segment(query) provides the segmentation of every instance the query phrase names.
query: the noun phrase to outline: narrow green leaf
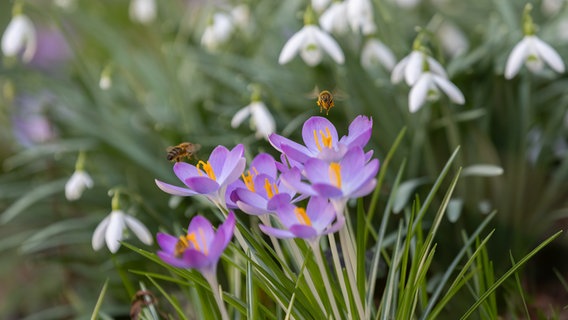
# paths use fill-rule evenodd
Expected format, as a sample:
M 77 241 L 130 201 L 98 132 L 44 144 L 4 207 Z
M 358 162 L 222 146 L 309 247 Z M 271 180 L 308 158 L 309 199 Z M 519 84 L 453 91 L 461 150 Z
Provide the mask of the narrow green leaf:
M 94 308 L 93 312 L 91 316 L 91 320 L 97 320 L 99 316 L 98 315 L 104 299 L 106 292 L 108 283 L 108 279 L 107 279 L 104 284 L 102 288 Z
M 9 222 L 29 207 L 39 201 L 52 195 L 63 191 L 67 179 L 62 179 L 54 181 L 40 184 L 38 186 L 26 193 L 3 212 L 0 216 L 0 224 L 5 224 Z

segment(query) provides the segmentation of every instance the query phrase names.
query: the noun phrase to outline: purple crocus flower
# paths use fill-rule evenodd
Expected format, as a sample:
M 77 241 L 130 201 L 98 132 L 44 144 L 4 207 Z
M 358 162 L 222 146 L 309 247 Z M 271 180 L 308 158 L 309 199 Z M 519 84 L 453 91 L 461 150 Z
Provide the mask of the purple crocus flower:
M 337 215 L 333 206 L 327 198 L 319 197 L 311 197 L 305 209 L 286 202 L 282 202 L 277 205 L 277 215 L 281 223 L 286 229 L 279 229 L 269 226 L 259 224 L 259 228 L 266 234 L 279 238 L 302 238 L 314 241 L 320 236 L 338 231 L 345 224 L 345 218 L 341 215 Z
M 171 235 L 163 233 L 157 233 L 157 242 L 161 249 L 157 254 L 161 260 L 175 267 L 197 269 L 207 278 L 215 274 L 216 267 L 220 257 L 232 238 L 235 226 L 235 217 L 233 212 L 229 212 L 226 220 L 218 228 L 216 232 L 210 222 L 205 218 L 199 215 L 193 218 L 188 227 L 188 233 L 177 238 Z
M 373 159 L 367 163 L 366 156 L 361 147 L 357 146 L 350 149 L 340 162 L 327 162 L 320 159 L 314 158 L 309 159 L 305 164 L 303 172 L 309 183 L 302 182 L 302 172 L 298 169 L 292 169 L 288 172 L 281 175 L 282 181 L 297 192 L 310 196 L 319 196 L 344 201 L 350 198 L 356 198 L 364 196 L 372 192 L 376 185 L 376 181 L 375 177 L 379 168 L 379 163 L 378 159 Z
M 161 190 L 172 195 L 183 196 L 204 195 L 219 207 L 225 208 L 225 195 L 228 185 L 235 181 L 242 173 L 246 164 L 246 160 L 243 156 L 244 148 L 242 144 L 238 144 L 233 150 L 229 150 L 223 146 L 216 147 L 212 152 L 207 162 L 201 161 L 195 166 L 184 162 L 177 162 L 174 166 L 174 173 L 187 187 L 179 187 L 165 183 L 156 179 L 155 182 Z
M 242 177 L 244 187 L 236 187 L 230 198 L 241 210 L 249 214 L 256 215 L 261 215 L 274 212 L 274 205 L 271 205 L 272 199 L 277 198 L 282 198 L 281 201 L 290 202 L 295 195 L 295 192 L 286 186 L 282 184 L 278 177 L 278 173 L 275 159 L 270 155 L 266 153 L 261 153 L 252 160 L 249 170 Z
M 350 124 L 348 135 L 339 139 L 337 131 L 335 127 L 328 119 L 318 116 L 314 116 L 308 119 L 304 124 L 302 131 L 303 140 L 305 145 L 302 145 L 277 134 L 270 134 L 269 139 L 270 143 L 279 151 L 283 153 L 290 159 L 304 164 L 309 158 L 318 158 L 330 162 L 339 161 L 350 148 L 357 146 L 363 148 L 369 140 L 372 132 L 372 119 L 360 115 Z

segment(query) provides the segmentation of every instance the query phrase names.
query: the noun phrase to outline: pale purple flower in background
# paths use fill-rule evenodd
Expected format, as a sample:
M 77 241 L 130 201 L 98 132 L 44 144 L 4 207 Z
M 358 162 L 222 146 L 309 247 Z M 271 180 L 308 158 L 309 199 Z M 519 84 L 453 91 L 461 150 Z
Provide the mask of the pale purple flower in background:
M 256 131 L 255 135 L 257 139 L 263 138 L 267 140 L 269 135 L 275 132 L 276 126 L 275 121 L 272 115 L 268 110 L 265 104 L 261 101 L 253 101 L 248 105 L 238 111 L 233 117 L 231 121 L 231 126 L 234 128 L 240 126 L 243 121 L 250 116 L 251 117 L 250 124 L 252 129 Z
M 129 16 L 131 21 L 143 24 L 148 24 L 152 22 L 156 19 L 157 13 L 157 9 L 156 0 L 131 0 L 129 7 Z
M 555 49 L 540 39 L 535 35 L 526 35 L 513 49 L 508 58 L 504 74 L 506 79 L 511 79 L 516 76 L 523 64 L 533 73 L 540 72 L 543 68 L 545 63 L 558 73 L 563 73 L 565 70 L 565 66 L 561 57 Z
M 426 72 L 422 73 L 417 81 L 411 89 L 409 95 L 409 108 L 412 113 L 418 111 L 425 102 L 438 100 L 440 95 L 440 91 L 444 92 L 452 102 L 459 104 L 465 104 L 465 99 L 462 92 L 451 82 L 447 79 L 431 72 Z
M 101 249 L 105 243 L 112 253 L 116 253 L 120 247 L 120 241 L 122 241 L 124 237 L 124 230 L 127 228 L 133 232 L 140 241 L 147 245 L 151 245 L 153 242 L 152 236 L 146 227 L 137 219 L 129 215 L 125 214 L 122 210 L 114 209 L 109 215 L 102 220 L 95 230 L 92 239 L 92 246 L 95 251 L 97 251 Z
M 35 53 L 29 64 L 31 66 L 43 70 L 51 72 L 59 72 L 64 65 L 72 58 L 72 52 L 70 47 L 62 32 L 58 29 L 52 27 L 38 26 L 36 33 L 36 48 Z
M 346 33 L 349 29 L 349 22 L 346 14 L 345 13 L 347 9 L 347 1 L 334 1 L 321 15 L 319 19 L 319 23 L 322 29 L 326 32 L 341 35 Z
M 235 27 L 233 22 L 232 17 L 227 14 L 223 13 L 217 12 L 212 17 L 202 36 L 201 41 L 202 46 L 211 51 L 216 51 L 219 47 L 227 42 L 231 36 L 233 32 Z
M 50 93 L 44 92 L 36 96 L 26 95 L 18 96 L 15 100 L 15 111 L 12 120 L 14 136 L 19 143 L 26 147 L 51 141 L 57 138 L 57 133 L 51 122 L 45 114 L 49 105 L 53 102 L 54 98 Z
M 361 51 L 361 58 L 360 58 L 362 66 L 367 69 L 371 69 L 374 65 L 379 64 L 383 66 L 389 71 L 393 69 L 396 63 L 396 59 L 394 55 L 390 49 L 379 40 L 374 38 L 369 38 L 365 43 Z
M 322 61 L 324 52 L 328 54 L 337 64 L 344 64 L 344 55 L 340 47 L 334 39 L 327 33 L 323 31 L 317 26 L 312 24 L 307 24 L 288 40 L 281 51 L 278 62 L 281 64 L 285 64 L 290 61 L 299 53 L 305 63 L 309 66 L 316 66 Z
M 430 72 L 444 78 L 448 78 L 446 71 L 441 64 L 421 50 L 413 50 L 410 54 L 398 62 L 393 69 L 391 75 L 391 81 L 396 84 L 404 79 L 409 86 L 413 86 L 418 80 L 420 76 L 425 70 L 424 68 L 426 63 Z
M 93 180 L 87 172 L 83 170 L 75 170 L 75 171 L 67 182 L 65 186 L 65 195 L 68 201 L 73 201 L 79 199 L 86 188 L 93 188 Z
M 25 14 L 19 14 L 14 16 L 6 28 L 3 34 L 1 44 L 3 54 L 8 57 L 16 56 L 22 53 L 22 59 L 24 62 L 28 62 L 33 58 L 36 51 L 37 41 L 36 30 L 31 20 Z

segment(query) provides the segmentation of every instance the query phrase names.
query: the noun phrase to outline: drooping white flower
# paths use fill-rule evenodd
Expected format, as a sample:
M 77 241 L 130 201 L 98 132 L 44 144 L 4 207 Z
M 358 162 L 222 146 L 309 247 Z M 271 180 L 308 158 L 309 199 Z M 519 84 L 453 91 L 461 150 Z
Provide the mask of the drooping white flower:
M 29 62 L 34 56 L 37 46 L 37 40 L 35 28 L 31 20 L 25 14 L 18 14 L 13 17 L 4 32 L 2 39 L 2 50 L 4 55 L 10 57 L 15 56 L 22 52 L 22 60 L 25 62 Z
M 454 24 L 448 21 L 444 21 L 437 30 L 437 34 L 440 41 L 442 47 L 446 53 L 453 57 L 459 56 L 467 51 L 469 47 L 469 42 L 467 38 L 463 32 Z
M 327 7 L 331 1 L 332 0 L 311 0 L 311 5 L 314 10 L 319 13 L 323 12 Z
M 394 3 L 398 6 L 402 8 L 406 8 L 408 9 L 413 8 L 419 4 L 420 2 L 420 0 L 393 0 Z
M 251 16 L 249 7 L 245 4 L 241 4 L 236 6 L 230 12 L 232 20 L 237 27 L 243 30 L 247 28 L 250 22 L 250 16 Z
M 428 70 L 432 73 L 442 77 L 447 78 L 447 73 L 440 63 L 420 50 L 413 50 L 410 54 L 398 62 L 391 72 L 391 81 L 396 84 L 404 79 L 408 85 L 413 86 L 424 71 L 424 64 L 427 63 Z
M 228 41 L 231 35 L 234 30 L 234 24 L 231 17 L 227 14 L 218 12 L 214 14 L 209 24 L 206 28 L 202 36 L 201 40 L 201 44 L 206 48 L 211 51 L 217 50 L 220 46 Z
M 248 105 L 238 111 L 233 117 L 230 125 L 234 128 L 238 127 L 247 117 L 251 116 L 251 126 L 256 132 L 256 136 L 258 139 L 263 138 L 267 139 L 269 135 L 275 132 L 276 127 L 274 118 L 268 110 L 265 104 L 261 101 L 253 101 Z
M 347 9 L 347 1 L 342 1 L 340 2 L 334 2 L 320 15 L 319 23 L 323 30 L 329 33 L 340 34 L 344 34 L 348 31 L 349 27 L 349 22 L 345 13 Z
M 422 105 L 427 101 L 434 101 L 438 99 L 440 95 L 440 91 L 444 92 L 452 102 L 459 104 L 465 103 L 465 99 L 461 91 L 451 82 L 446 78 L 428 71 L 421 73 L 419 78 L 411 89 L 409 95 L 409 110 L 413 113 L 419 110 Z
M 378 62 L 385 67 L 388 71 L 392 70 L 396 62 L 396 58 L 390 49 L 379 40 L 374 38 L 371 38 L 365 43 L 361 52 L 361 63 L 364 68 L 368 69 Z
M 547 15 L 550 16 L 554 15 L 560 12 L 565 2 L 565 0 L 543 0 L 541 4 L 541 11 Z
M 347 15 L 349 23 L 353 32 L 362 32 L 363 35 L 368 35 L 374 33 L 376 30 L 376 26 L 374 21 L 373 8 L 370 0 L 347 0 Z
M 129 16 L 131 21 L 136 22 L 143 24 L 148 24 L 155 20 L 157 13 L 157 9 L 155 0 L 131 0 L 129 8 Z
M 504 75 L 506 79 L 512 79 L 519 71 L 524 63 L 531 72 L 535 73 L 543 69 L 545 63 L 551 67 L 555 71 L 562 74 L 565 70 L 565 66 L 562 59 L 555 49 L 540 39 L 535 35 L 525 35 L 523 39 L 514 47 L 507 61 Z
M 92 239 L 92 246 L 95 251 L 97 251 L 101 249 L 105 243 L 110 251 L 113 253 L 117 252 L 120 247 L 120 242 L 123 238 L 125 228 L 129 228 L 143 244 L 150 245 L 153 243 L 153 238 L 149 231 L 138 219 L 126 214 L 121 210 L 115 209 L 104 219 L 100 223 L 95 230 Z
M 284 46 L 279 57 L 279 64 L 286 64 L 294 58 L 298 52 L 307 65 L 314 66 L 320 63 L 323 57 L 324 50 L 337 64 L 344 64 L 344 55 L 340 47 L 334 39 L 327 33 L 323 31 L 317 26 L 312 24 L 307 24 L 288 40 Z
M 67 182 L 65 186 L 65 195 L 68 201 L 73 201 L 79 199 L 86 188 L 93 188 L 93 181 L 89 174 L 83 170 L 76 170 Z

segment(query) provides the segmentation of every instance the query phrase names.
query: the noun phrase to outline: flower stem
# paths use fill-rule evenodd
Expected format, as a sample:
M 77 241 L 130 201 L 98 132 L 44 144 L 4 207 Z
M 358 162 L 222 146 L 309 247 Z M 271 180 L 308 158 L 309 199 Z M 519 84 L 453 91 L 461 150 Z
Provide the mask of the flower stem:
M 218 283 L 216 275 L 214 273 L 204 272 L 203 275 L 209 284 L 212 290 L 215 300 L 217 304 L 223 320 L 228 320 L 231 318 L 229 318 L 227 310 L 221 296 L 222 290 Z
M 333 234 L 329 234 L 328 237 L 334 265 L 338 280 L 339 280 L 340 287 L 342 291 L 342 294 L 345 300 L 346 305 L 348 309 L 348 318 L 350 318 L 352 314 L 351 308 L 351 304 L 349 302 L 349 297 L 346 286 L 345 281 L 343 274 L 341 270 L 341 265 L 337 248 L 336 242 Z
M 312 241 L 314 242 L 310 242 L 313 251 L 319 268 L 321 271 L 323 282 L 329 298 L 332 309 L 335 319 L 343 319 L 340 314 L 338 308 L 337 303 L 329 282 L 329 277 L 327 276 L 326 267 L 323 261 L 322 255 L 317 241 Z

